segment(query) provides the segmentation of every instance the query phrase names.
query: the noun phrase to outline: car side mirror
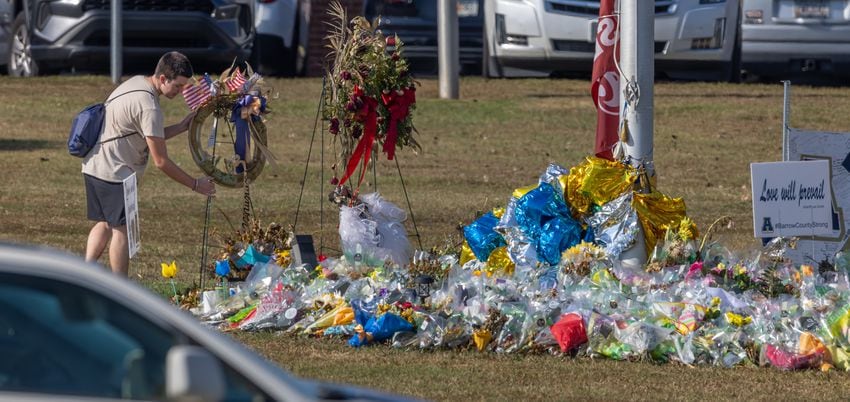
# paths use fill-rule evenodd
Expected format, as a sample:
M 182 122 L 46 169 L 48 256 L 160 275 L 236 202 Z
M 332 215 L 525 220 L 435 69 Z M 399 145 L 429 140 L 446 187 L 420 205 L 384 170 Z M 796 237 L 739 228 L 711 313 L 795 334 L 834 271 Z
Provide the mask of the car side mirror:
M 198 346 L 184 345 L 177 345 L 170 349 L 166 357 L 166 398 L 170 401 L 216 401 L 224 399 L 225 393 L 225 383 L 224 372 L 218 359 L 206 350 Z

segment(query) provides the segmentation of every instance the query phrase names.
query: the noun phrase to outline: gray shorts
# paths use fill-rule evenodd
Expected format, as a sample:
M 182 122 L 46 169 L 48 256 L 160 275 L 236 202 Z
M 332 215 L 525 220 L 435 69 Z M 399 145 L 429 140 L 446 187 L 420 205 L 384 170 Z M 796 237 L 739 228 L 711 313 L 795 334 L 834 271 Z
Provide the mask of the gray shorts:
M 111 227 L 117 227 L 126 225 L 126 220 L 124 204 L 124 196 L 123 183 L 117 183 L 105 181 L 83 173 L 85 183 L 87 203 L 87 215 L 89 220 L 100 222 L 104 221 Z

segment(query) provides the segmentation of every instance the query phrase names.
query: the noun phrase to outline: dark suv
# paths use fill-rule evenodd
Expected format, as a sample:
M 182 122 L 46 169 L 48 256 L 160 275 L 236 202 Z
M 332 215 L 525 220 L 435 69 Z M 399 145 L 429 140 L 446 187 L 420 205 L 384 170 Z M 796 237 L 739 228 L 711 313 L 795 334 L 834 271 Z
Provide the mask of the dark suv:
M 436 74 L 438 70 L 438 38 L 437 29 L 438 17 L 437 0 L 364 0 L 364 16 L 370 21 L 377 17 L 381 17 L 379 27 L 386 35 L 397 34 L 405 46 L 405 57 L 409 60 L 412 72 L 423 74 Z M 459 34 L 459 58 L 461 66 L 461 74 L 480 73 L 483 45 L 483 0 L 458 0 Z
M 248 59 L 254 35 L 251 0 L 122 0 L 123 67 L 126 72 L 150 72 L 165 51 L 176 50 L 186 54 L 198 71 L 219 71 L 230 65 L 235 58 Z M 14 8 L 6 12 L 7 18 L 0 20 L 0 32 L 5 31 L 7 38 L 0 46 L 9 46 L 0 53 L 8 55 L 0 64 L 6 64 L 10 76 L 32 76 L 69 69 L 88 71 L 107 71 L 109 67 L 111 15 L 110 8 L 111 0 L 17 0 L 8 2 Z

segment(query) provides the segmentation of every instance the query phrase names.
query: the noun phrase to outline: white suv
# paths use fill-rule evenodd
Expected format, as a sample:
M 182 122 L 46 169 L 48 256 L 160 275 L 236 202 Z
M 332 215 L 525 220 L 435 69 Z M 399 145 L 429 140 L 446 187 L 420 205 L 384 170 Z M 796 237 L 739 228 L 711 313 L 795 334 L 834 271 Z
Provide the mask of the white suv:
M 296 76 L 305 74 L 306 65 L 307 45 L 309 37 L 309 20 L 311 0 L 257 0 L 255 15 L 256 35 L 251 56 L 251 63 L 257 71 L 264 75 L 273 76 Z
M 555 72 L 570 72 L 589 73 L 592 67 L 600 0 L 487 0 L 485 7 L 485 75 L 494 77 L 511 75 L 548 74 Z M 737 81 L 740 77 L 740 4 L 738 0 L 656 0 L 654 4 L 655 16 L 655 48 L 656 74 L 670 78 L 703 79 Z
M 743 0 L 742 49 L 743 67 L 746 73 L 765 78 L 787 78 L 822 79 L 847 77 L 850 72 L 850 4 L 848 0 L 833 1 L 827 0 Z

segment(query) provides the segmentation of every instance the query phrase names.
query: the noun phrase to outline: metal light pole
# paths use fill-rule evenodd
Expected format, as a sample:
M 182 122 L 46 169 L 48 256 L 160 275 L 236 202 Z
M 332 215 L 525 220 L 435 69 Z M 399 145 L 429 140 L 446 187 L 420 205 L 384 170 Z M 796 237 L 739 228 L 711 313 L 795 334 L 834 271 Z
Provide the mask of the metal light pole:
M 649 1 L 633 0 L 621 0 L 620 31 L 620 64 L 623 75 L 620 80 L 620 90 L 626 105 L 621 111 L 621 119 L 625 120 L 629 135 L 624 148 L 627 159 L 633 166 L 646 168 L 649 176 L 654 176 L 653 159 L 653 139 L 654 125 L 653 121 L 654 99 L 654 3 Z
M 122 0 L 111 0 L 111 30 L 110 41 L 111 77 L 113 84 L 119 84 L 122 73 L 122 44 L 123 40 L 122 33 Z
M 654 2 L 642 0 L 620 0 L 621 9 L 620 20 L 620 65 L 622 72 L 620 80 L 621 95 L 626 104 L 621 110 L 621 118 L 629 133 L 623 147 L 627 163 L 639 169 L 645 169 L 647 174 L 641 180 L 654 176 L 653 153 L 654 71 Z M 644 234 L 639 224 L 640 230 L 636 237 L 636 242 L 632 247 L 621 254 L 620 259 L 624 265 L 632 267 L 642 267 L 648 259 Z M 643 183 L 643 188 L 647 188 L 648 183 Z
M 441 99 L 458 99 L 459 95 L 458 83 L 459 67 L 459 35 L 457 7 L 457 0 L 438 0 L 438 53 L 439 75 L 439 93 Z

